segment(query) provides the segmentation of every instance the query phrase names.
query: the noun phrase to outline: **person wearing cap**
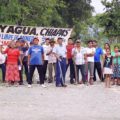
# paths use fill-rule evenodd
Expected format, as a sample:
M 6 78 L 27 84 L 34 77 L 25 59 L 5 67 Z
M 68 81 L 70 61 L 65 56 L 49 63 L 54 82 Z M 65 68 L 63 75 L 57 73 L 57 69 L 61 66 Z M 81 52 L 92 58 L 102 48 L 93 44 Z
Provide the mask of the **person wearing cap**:
M 85 52 L 86 54 L 85 49 L 81 46 L 81 42 L 82 41 L 78 40 L 76 42 L 76 47 L 72 49 L 72 54 L 75 61 L 76 68 L 77 74 L 77 83 L 79 84 L 83 84 L 81 83 L 86 84 L 87 81 L 86 81 L 85 66 L 85 62 L 86 56 Z M 82 77 L 81 81 L 79 81 L 79 70 L 80 70 Z
M 67 58 L 66 54 L 67 52 L 66 47 L 63 43 L 63 39 L 62 38 L 58 38 L 57 41 L 57 42 L 59 44 L 54 47 L 53 52 L 55 55 L 57 59 L 56 68 L 56 87 L 66 87 L 65 82 L 66 67 L 66 56 Z
M 53 51 L 53 50 L 55 46 L 54 43 L 55 45 L 55 41 L 54 40 L 50 40 L 49 52 L 47 53 L 48 57 L 48 72 L 49 74 L 48 79 L 48 83 L 52 83 L 53 82 L 55 77 L 53 77 L 53 67 L 54 69 L 54 74 L 56 70 L 56 58 L 52 51 Z
M 47 80 L 47 76 L 46 75 L 48 62 L 48 57 L 47 52 L 48 54 L 50 43 L 49 45 L 50 40 L 51 39 L 47 38 L 46 37 L 45 44 L 43 44 L 44 54 L 44 58 L 43 71 L 43 76 L 44 80 Z
M 47 87 L 44 85 L 43 72 L 43 67 L 44 53 L 43 47 L 39 45 L 39 39 L 38 38 L 34 38 L 33 40 L 33 44 L 35 44 L 29 48 L 28 55 L 28 60 L 29 70 L 30 74 L 28 82 L 28 87 L 31 87 L 32 83 L 33 74 L 34 74 L 35 69 L 36 67 L 39 74 L 40 85 L 43 87 Z
M 94 47 L 93 46 L 93 42 L 94 41 L 90 40 L 88 42 L 88 47 L 86 49 L 87 61 L 87 65 L 88 69 L 87 70 L 89 70 L 90 74 L 90 77 L 88 81 L 89 81 L 90 85 L 93 85 L 94 69 L 94 59 L 95 51 L 96 51 Z M 87 71 L 87 72 L 88 72 L 89 71 Z
M 2 54 L 3 45 L 1 41 L 0 43 L 0 67 L 2 71 L 2 82 L 5 82 L 5 78 L 6 66 L 5 68 L 6 55 Z
M 67 59 L 68 61 L 67 66 L 67 70 L 70 65 L 70 83 L 73 84 L 74 83 L 75 73 L 74 69 L 74 65 L 72 57 L 72 50 L 74 47 L 74 45 L 71 37 L 70 39 L 69 37 L 68 42 L 68 43 L 66 47 L 67 51 Z

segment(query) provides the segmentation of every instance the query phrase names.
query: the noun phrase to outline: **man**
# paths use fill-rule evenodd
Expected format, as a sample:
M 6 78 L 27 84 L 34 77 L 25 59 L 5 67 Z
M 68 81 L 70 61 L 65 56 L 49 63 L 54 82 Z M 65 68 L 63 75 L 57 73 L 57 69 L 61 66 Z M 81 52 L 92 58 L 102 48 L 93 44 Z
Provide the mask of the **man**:
M 22 69 L 22 74 L 23 72 L 23 67 L 24 67 L 26 78 L 28 82 L 29 77 L 28 66 L 27 62 L 28 64 L 28 51 L 29 47 L 28 42 L 22 39 L 21 40 L 21 49 L 20 47 L 22 54 L 21 52 L 22 64 L 23 64 Z
M 55 46 L 54 47 L 55 41 L 54 40 L 50 40 L 50 44 L 49 51 L 47 54 L 48 56 L 48 71 L 49 75 L 48 79 L 48 83 L 52 83 L 53 82 L 55 77 L 53 77 L 53 67 L 54 69 L 54 74 L 56 71 L 56 58 L 54 54 L 53 55 L 53 50 Z
M 57 59 L 56 68 L 56 87 L 66 87 L 65 82 L 66 67 L 66 51 L 67 53 L 66 47 L 63 43 L 63 39 L 62 38 L 58 38 L 57 42 L 58 44 L 58 46 L 57 44 L 53 50 L 53 54 L 54 53 Z
M 6 67 L 5 66 L 6 56 L 0 52 L 0 67 L 2 71 L 2 82 L 5 82 L 5 77 Z M 2 51 L 3 47 L 3 45 L 0 41 L 0 51 Z
M 19 60 L 18 61 L 19 73 L 20 78 L 19 85 L 23 85 L 23 81 L 22 72 L 22 67 Z M 22 61 L 21 54 L 22 56 L 21 45 L 21 39 L 23 38 L 18 38 L 15 44 L 16 46 L 16 48 L 18 48 L 20 52 L 20 57 Z
M 101 64 L 101 59 L 100 61 L 102 54 L 103 56 L 103 51 L 101 47 L 99 47 L 96 40 L 94 40 L 93 43 L 93 47 L 95 47 L 96 51 L 94 57 L 94 78 L 93 78 L 95 82 L 96 80 L 96 69 L 100 80 L 103 82 L 104 80 L 103 81 L 103 76 Z
M 74 83 L 75 73 L 74 69 L 74 65 L 72 57 L 72 50 L 74 47 L 74 45 L 71 37 L 70 39 L 69 37 L 68 41 L 68 45 L 66 46 L 67 52 L 67 61 L 68 59 L 67 70 L 70 65 L 70 83 L 73 84 Z
M 89 81 L 90 85 L 93 85 L 94 69 L 94 60 L 95 48 L 93 46 L 92 40 L 89 40 L 88 43 L 88 48 L 87 46 L 86 51 L 87 59 L 88 69 L 90 73 L 90 76 Z
M 35 69 L 36 68 L 37 68 L 39 75 L 40 85 L 43 87 L 47 87 L 44 85 L 43 72 L 43 66 L 44 54 L 43 47 L 37 44 L 39 44 L 39 39 L 38 38 L 34 38 L 33 40 L 33 44 L 35 44 L 29 48 L 28 55 L 28 65 L 30 65 L 29 68 L 30 73 L 30 77 L 28 81 L 28 87 L 31 87 L 32 83 L 32 79 Z
M 22 61 L 22 65 L 24 66 L 19 66 L 21 65 L 18 63 L 19 67 L 20 79 L 19 84 L 22 85 L 23 85 L 23 68 L 24 67 L 26 78 L 27 82 L 29 78 L 28 66 L 27 62 L 28 64 L 28 57 L 27 53 L 29 48 L 29 46 L 27 42 L 28 41 L 23 40 L 23 38 L 18 38 L 18 40 L 16 42 L 16 46 L 20 51 L 20 56 Z
M 74 58 L 77 72 L 77 79 L 78 85 L 79 83 L 82 84 L 80 83 L 86 84 L 87 81 L 86 80 L 85 66 L 86 53 L 84 48 L 82 47 L 81 46 L 81 42 L 82 41 L 78 40 L 76 42 L 76 47 L 72 49 L 72 54 Z M 82 79 L 83 80 L 79 81 L 79 69 L 81 71 Z
M 44 58 L 43 71 L 43 79 L 46 80 L 47 80 L 46 74 L 47 70 L 48 60 L 48 55 L 47 54 L 49 50 L 49 45 L 50 39 L 48 38 L 46 38 L 45 43 L 43 46 L 44 52 Z

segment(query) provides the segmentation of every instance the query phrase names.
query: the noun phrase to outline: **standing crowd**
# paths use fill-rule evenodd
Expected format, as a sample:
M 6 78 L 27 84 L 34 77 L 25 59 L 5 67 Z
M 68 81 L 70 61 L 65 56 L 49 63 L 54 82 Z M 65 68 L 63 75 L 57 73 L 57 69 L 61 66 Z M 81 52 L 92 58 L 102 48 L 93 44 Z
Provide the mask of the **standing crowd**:
M 33 83 L 33 76 L 36 68 L 37 68 L 39 79 L 40 80 L 36 82 L 39 84 L 43 87 L 48 87 L 44 84 L 45 82 L 52 83 L 56 82 L 56 87 L 67 87 L 65 80 L 67 70 L 70 70 L 69 75 L 71 85 L 72 84 L 78 84 L 93 85 L 94 83 L 97 79 L 96 74 L 98 74 L 98 76 L 101 82 L 105 82 L 105 87 L 111 88 L 111 85 L 117 84 L 115 85 L 120 85 L 120 55 L 119 46 L 114 46 L 114 50 L 112 52 L 110 45 L 107 43 L 104 44 L 104 48 L 103 49 L 99 46 L 97 41 L 95 40 L 89 40 L 87 43 L 86 48 L 82 45 L 80 40 L 76 40 L 74 44 L 72 38 L 68 38 L 68 43 L 69 44 L 65 45 L 62 38 L 58 38 L 56 42 L 53 40 L 48 38 L 46 39 L 44 44 L 43 45 L 39 45 L 39 38 L 34 38 L 28 45 L 28 42 L 21 38 L 20 38 L 16 41 L 12 41 L 4 51 L 2 43 L 0 43 L 0 67 L 2 71 L 2 81 L 7 83 L 9 85 L 24 85 L 24 81 L 23 72 L 25 72 L 26 80 L 28 84 L 28 87 L 31 87 Z M 48 75 L 47 73 L 48 70 Z M 80 76 L 81 73 L 81 78 Z

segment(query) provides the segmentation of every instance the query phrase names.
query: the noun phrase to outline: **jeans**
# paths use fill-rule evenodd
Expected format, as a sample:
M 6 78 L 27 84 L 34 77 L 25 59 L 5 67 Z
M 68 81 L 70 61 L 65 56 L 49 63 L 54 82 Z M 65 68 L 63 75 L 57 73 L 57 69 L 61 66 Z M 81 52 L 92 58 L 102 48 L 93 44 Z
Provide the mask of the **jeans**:
M 22 70 L 19 70 L 20 79 L 19 83 L 23 83 L 23 70 L 26 70 L 25 71 L 25 72 L 27 83 L 29 78 L 29 73 L 27 61 L 23 61 L 23 63 L 22 61 L 23 65 L 21 69 Z M 23 68 L 24 68 L 25 69 L 23 69 Z
M 29 73 L 27 61 L 23 61 L 23 66 L 24 68 L 27 81 L 28 83 L 29 77 Z
M 66 66 L 66 59 L 64 58 L 63 57 L 61 61 L 57 60 L 56 67 L 56 86 L 62 85 L 63 86 L 65 82 Z
M 5 64 L 0 64 L 0 67 L 2 71 L 2 81 L 5 82 L 5 76 L 6 68 Z
M 43 69 L 43 77 L 44 81 L 46 78 L 46 74 L 47 70 L 48 60 L 44 60 Z
M 101 64 L 100 62 L 95 62 L 94 65 L 94 78 L 93 78 L 95 82 L 96 80 L 96 69 L 100 80 L 103 81 L 103 75 L 102 71 Z
M 79 81 L 79 69 L 81 72 L 83 84 L 84 83 L 86 82 L 86 76 L 85 69 L 85 65 L 84 64 L 82 65 L 76 65 L 77 73 L 77 78 L 78 80 L 76 81 Z
M 48 65 L 49 77 L 48 76 L 49 80 L 49 81 L 53 81 L 54 77 L 53 76 L 53 67 L 54 69 L 54 74 L 56 70 L 56 63 L 48 63 Z
M 32 80 L 35 69 L 36 67 L 39 74 L 39 76 L 40 84 L 44 84 L 43 73 L 43 65 L 30 65 L 29 72 L 30 70 L 30 77 L 28 81 L 28 84 L 32 84 Z
M 68 59 L 67 69 L 66 68 L 66 72 L 68 68 L 70 65 L 70 82 L 73 82 L 74 77 L 75 79 L 75 75 L 74 64 L 72 58 L 70 59 Z

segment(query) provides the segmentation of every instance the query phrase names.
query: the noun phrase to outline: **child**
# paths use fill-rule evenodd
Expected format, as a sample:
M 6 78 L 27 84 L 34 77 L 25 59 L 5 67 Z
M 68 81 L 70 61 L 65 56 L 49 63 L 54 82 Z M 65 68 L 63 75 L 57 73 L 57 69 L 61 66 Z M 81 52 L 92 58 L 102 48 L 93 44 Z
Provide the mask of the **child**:
M 106 88 L 110 88 L 111 76 L 113 73 L 112 69 L 112 65 L 113 57 L 112 58 L 111 53 L 109 47 L 106 51 L 106 54 L 104 60 L 104 70 L 105 82 L 105 86 Z

